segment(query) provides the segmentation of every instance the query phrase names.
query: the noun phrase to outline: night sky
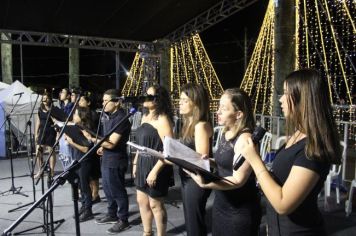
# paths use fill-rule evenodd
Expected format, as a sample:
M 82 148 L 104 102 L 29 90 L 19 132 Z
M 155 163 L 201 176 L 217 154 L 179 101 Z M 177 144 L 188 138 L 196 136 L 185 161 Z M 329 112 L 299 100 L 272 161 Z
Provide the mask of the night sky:
M 249 57 L 252 53 L 264 15 L 268 1 L 261 1 L 239 12 L 206 30 L 200 34 L 206 49 L 224 89 L 239 86 L 244 73 L 244 36 L 245 28 L 247 31 L 248 55 Z M 23 46 L 23 60 L 24 84 L 28 86 L 45 87 L 54 87 L 59 88 L 67 86 L 68 80 L 68 49 L 64 48 L 38 47 L 36 46 Z M 89 76 L 81 76 L 81 88 L 88 90 L 102 91 L 115 86 L 115 57 L 114 52 L 94 50 L 88 50 L 80 49 L 80 74 Z M 14 79 L 21 80 L 20 75 L 20 53 L 18 45 L 13 45 L 13 69 Z M 124 69 L 129 70 L 133 59 L 134 53 L 129 53 L 121 52 L 120 55 L 122 65 L 121 72 L 121 78 L 126 78 Z

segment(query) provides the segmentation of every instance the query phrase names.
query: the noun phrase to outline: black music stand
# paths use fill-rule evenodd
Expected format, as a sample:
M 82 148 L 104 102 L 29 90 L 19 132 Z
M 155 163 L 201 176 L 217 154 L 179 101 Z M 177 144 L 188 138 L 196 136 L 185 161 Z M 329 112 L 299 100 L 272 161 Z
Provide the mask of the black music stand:
M 32 108 L 30 116 L 26 124 L 26 128 L 24 132 L 25 135 L 27 133 L 27 129 L 29 128 L 30 138 L 30 151 L 31 167 L 30 174 L 32 182 L 33 197 L 33 201 L 31 202 L 18 207 L 10 210 L 7 212 L 13 212 L 24 207 L 26 207 L 33 204 L 36 200 L 36 192 L 34 179 L 33 175 L 34 171 L 33 152 L 33 142 L 31 124 L 32 124 L 31 120 L 39 97 L 39 95 L 38 93 L 34 104 Z M 18 155 L 19 149 L 24 139 L 24 136 L 23 136 L 17 149 L 17 151 L 16 155 Z
M 131 109 L 130 113 L 123 117 L 121 121 L 116 124 L 107 134 L 90 149 L 87 153 L 83 155 L 79 161 L 74 161 L 68 169 L 64 171 L 55 178 L 50 188 L 25 212 L 14 222 L 6 229 L 3 232 L 2 236 L 9 236 L 13 233 L 10 232 L 18 225 L 42 202 L 60 185 L 63 185 L 69 178 L 75 174 L 74 171 L 80 167 L 80 162 L 84 161 L 94 153 L 100 146 L 124 121 L 128 120 L 129 117 L 135 113 L 135 109 Z M 80 231 L 78 231 L 79 227 L 79 216 L 77 210 L 75 210 L 76 214 L 75 221 L 76 219 L 76 235 L 80 236 Z M 75 209 L 77 206 L 74 201 Z
M 13 161 L 12 150 L 10 150 L 10 146 L 8 150 L 9 152 L 10 161 L 11 179 L 11 186 L 9 190 L 5 191 L 0 193 L 0 195 L 3 195 L 8 192 L 13 194 L 17 194 L 27 197 L 29 196 L 21 192 L 22 186 L 18 187 L 15 187 L 14 182 L 14 178 Z M 10 131 L 11 133 L 11 116 L 16 106 L 21 98 L 23 93 L 18 93 L 19 96 L 16 102 L 7 116 L 6 114 L 6 118 L 0 128 L 0 130 L 4 127 L 7 122 Z M 11 147 L 11 144 L 10 145 Z

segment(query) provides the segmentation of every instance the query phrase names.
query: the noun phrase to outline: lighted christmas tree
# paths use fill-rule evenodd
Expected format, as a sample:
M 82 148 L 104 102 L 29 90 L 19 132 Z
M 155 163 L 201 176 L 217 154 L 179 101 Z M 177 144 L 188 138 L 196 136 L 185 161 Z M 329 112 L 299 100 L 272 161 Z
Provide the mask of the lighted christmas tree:
M 240 86 L 243 89 L 249 94 L 254 106 L 255 114 L 272 115 L 273 101 L 272 103 L 274 87 L 274 25 L 275 19 L 274 6 L 274 2 L 270 0 L 263 22 L 256 44 L 256 45 L 245 73 L 244 77 Z
M 184 84 L 189 83 L 202 84 L 207 89 L 211 102 L 211 108 L 213 112 L 217 109 L 218 100 L 223 92 L 223 89 L 213 67 L 202 42 L 198 34 L 195 34 L 171 45 L 170 50 L 170 91 L 175 107 L 177 107 L 181 89 Z M 134 60 L 122 91 L 122 94 L 126 96 L 136 96 L 142 94 L 150 85 L 159 81 L 158 75 L 159 67 L 159 58 L 152 56 L 146 54 L 144 58 L 141 53 L 136 53 Z

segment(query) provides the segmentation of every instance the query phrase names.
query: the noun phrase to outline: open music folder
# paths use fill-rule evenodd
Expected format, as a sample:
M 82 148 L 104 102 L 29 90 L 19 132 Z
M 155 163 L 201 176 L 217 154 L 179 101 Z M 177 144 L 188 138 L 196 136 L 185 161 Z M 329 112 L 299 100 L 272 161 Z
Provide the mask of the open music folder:
M 68 116 L 63 110 L 58 107 L 54 106 L 52 106 L 51 111 L 51 116 L 56 119 L 56 120 L 61 122 L 65 122 Z
M 169 161 L 175 164 L 184 169 L 196 174 L 200 174 L 204 179 L 207 182 L 217 181 L 221 180 L 234 184 L 225 178 L 220 176 L 217 174 L 210 171 L 210 164 L 208 160 L 201 159 L 201 155 L 190 148 L 186 146 L 177 140 L 166 136 L 163 143 L 164 149 L 163 153 L 158 152 L 155 150 L 142 146 L 136 144 L 131 142 L 126 143 L 139 151 L 152 156 L 159 158 L 164 158 Z
M 73 139 L 73 141 L 79 145 L 87 147 L 89 147 L 92 145 L 84 135 L 82 131 L 83 130 L 89 131 L 89 129 L 87 129 L 81 126 L 75 124 L 71 122 L 68 122 L 64 129 L 64 134 L 65 134 L 71 138 Z M 60 128 L 62 128 L 64 124 L 64 122 L 58 122 L 58 121 L 54 124 L 56 125 Z M 95 133 L 92 131 L 88 132 L 91 133 Z

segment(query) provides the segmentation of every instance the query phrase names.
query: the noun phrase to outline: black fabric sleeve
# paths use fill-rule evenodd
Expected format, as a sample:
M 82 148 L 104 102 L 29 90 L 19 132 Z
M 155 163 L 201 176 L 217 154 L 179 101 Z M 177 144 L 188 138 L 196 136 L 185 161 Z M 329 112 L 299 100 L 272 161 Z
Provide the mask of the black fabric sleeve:
M 131 125 L 128 119 L 127 118 L 124 122 L 115 129 L 114 133 L 116 133 L 120 135 L 127 134 L 125 133 L 130 132 Z M 120 114 L 116 117 L 115 122 L 116 125 L 118 122 L 122 122 L 120 121 L 125 117 L 125 113 L 124 112 L 120 112 Z
M 297 153 L 297 157 L 294 162 L 294 165 L 297 166 L 303 167 L 311 170 L 315 172 L 320 175 L 324 172 L 325 168 L 325 164 L 324 164 L 321 162 L 314 160 L 312 160 L 308 159 L 305 153 L 304 149 Z

